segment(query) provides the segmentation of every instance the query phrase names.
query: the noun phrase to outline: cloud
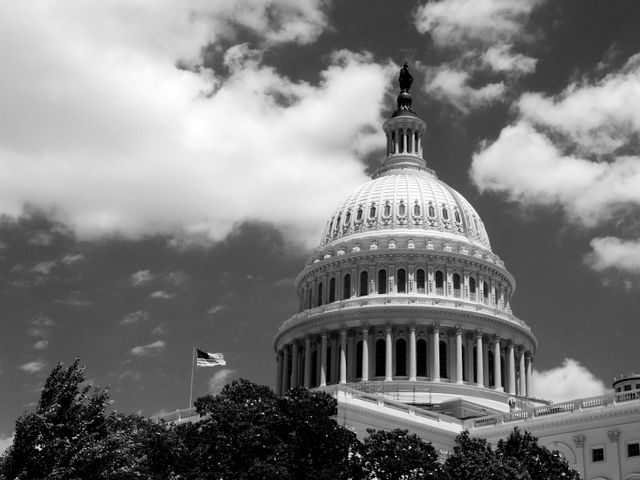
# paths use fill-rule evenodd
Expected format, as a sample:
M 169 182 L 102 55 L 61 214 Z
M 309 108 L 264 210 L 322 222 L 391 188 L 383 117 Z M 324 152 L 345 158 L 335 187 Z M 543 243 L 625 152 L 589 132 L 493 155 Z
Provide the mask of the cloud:
M 536 397 L 558 402 L 574 399 L 600 395 L 605 393 L 609 390 L 605 384 L 594 376 L 591 372 L 575 360 L 567 358 L 563 362 L 561 366 L 544 371 L 535 371 L 533 377 L 533 388 Z
M 414 15 L 414 24 L 420 33 L 429 34 L 440 54 L 448 59 L 440 65 L 427 67 L 425 91 L 439 100 L 450 103 L 463 113 L 467 113 L 471 110 L 489 106 L 500 100 L 506 100 L 514 84 L 512 79 L 535 72 L 537 59 L 516 51 L 532 43 L 535 37 L 526 31 L 530 13 L 547 0 L 525 0 L 514 2 L 510 0 L 443 0 L 438 2 L 428 1 L 417 8 Z
M 123 325 L 130 325 L 137 324 L 142 322 L 146 322 L 149 318 L 149 313 L 144 311 L 140 311 L 133 312 L 126 315 L 121 319 L 119 323 Z
M 493 83 L 487 84 L 479 88 L 475 88 L 469 85 L 470 78 L 470 74 L 461 70 L 445 65 L 428 69 L 427 75 L 429 79 L 426 84 L 425 89 L 432 97 L 450 102 L 461 111 L 465 112 L 470 109 L 488 105 L 500 100 L 504 97 L 506 91 L 504 83 Z
M 159 325 L 153 329 L 151 333 L 153 335 L 164 335 L 167 333 L 162 325 Z
M 13 433 L 9 436 L 0 435 L 0 455 L 2 455 L 7 449 L 9 447 L 13 444 L 14 437 L 15 433 Z
M 21 365 L 19 368 L 28 373 L 36 373 L 40 372 L 46 368 L 46 364 L 43 362 L 39 360 L 34 360 Z
M 599 237 L 591 240 L 590 244 L 592 248 L 592 252 L 586 256 L 585 260 L 595 271 L 603 271 L 609 269 L 616 269 L 620 271 L 635 274 L 640 274 L 640 240 L 625 241 L 615 237 Z
M 355 186 L 366 180 L 360 155 L 380 146 L 381 110 L 395 67 L 375 63 L 371 55 L 341 51 L 329 56 L 316 84 L 290 79 L 262 61 L 261 52 L 280 42 L 306 43 L 316 38 L 326 26 L 325 1 L 178 2 L 168 1 L 105 2 L 96 9 L 74 0 L 69 5 L 1 4 L 0 9 L 0 42 L 4 65 L 0 77 L 0 102 L 8 113 L 0 121 L 0 213 L 19 216 L 26 202 L 52 212 L 84 240 L 115 232 L 133 238 L 155 233 L 206 234 L 211 241 L 224 238 L 238 221 L 253 220 L 271 222 L 311 243 L 318 242 L 319 229 L 333 207 Z M 201 53 L 205 47 L 222 58 L 216 72 L 201 65 Z M 256 51 L 238 39 L 247 28 L 264 41 Z M 327 192 L 325 185 L 341 177 L 340 187 Z M 14 18 L 30 18 L 29 23 L 15 24 Z
M 33 345 L 33 348 L 36 350 L 43 350 L 47 348 L 49 343 L 47 340 L 40 340 Z
M 159 340 L 152 343 L 146 345 L 133 347 L 130 353 L 133 355 L 141 357 L 144 356 L 155 356 L 160 354 L 166 349 L 166 344 L 163 340 Z
M 56 262 L 54 261 L 45 261 L 37 264 L 29 271 L 43 275 L 48 275 L 56 264 Z
M 149 296 L 150 298 L 155 299 L 171 299 L 175 297 L 175 294 L 172 294 L 167 292 L 163 290 L 153 291 Z
M 414 20 L 416 27 L 420 33 L 430 33 L 436 45 L 442 48 L 453 46 L 463 46 L 472 45 L 478 42 L 485 44 L 492 44 L 508 42 L 523 35 L 523 27 L 533 9 L 543 3 L 541 0 L 523 0 L 515 2 L 511 0 L 446 0 L 437 2 L 430 1 L 417 8 Z
M 224 305 L 214 305 L 206 311 L 206 313 L 213 316 L 214 315 L 220 311 L 230 309 L 226 306 Z
M 67 265 L 71 265 L 79 262 L 85 259 L 84 255 L 80 254 L 68 254 L 63 257 L 62 262 Z
M 237 371 L 230 369 L 223 369 L 225 368 L 219 370 L 210 378 L 208 383 L 209 389 L 209 394 L 216 395 L 220 393 L 226 384 L 230 382 L 233 378 Z
M 131 275 L 130 280 L 133 286 L 141 286 L 151 281 L 156 277 L 148 270 L 140 270 Z

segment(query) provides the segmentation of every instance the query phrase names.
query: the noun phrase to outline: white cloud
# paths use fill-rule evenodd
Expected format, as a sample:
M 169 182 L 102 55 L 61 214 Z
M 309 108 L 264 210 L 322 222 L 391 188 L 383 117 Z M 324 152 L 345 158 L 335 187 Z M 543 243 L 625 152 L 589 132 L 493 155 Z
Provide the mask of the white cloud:
M 49 343 L 47 340 L 40 340 L 33 345 L 33 348 L 36 350 L 43 350 L 47 348 Z
M 137 324 L 142 322 L 146 322 L 149 318 L 149 313 L 144 311 L 135 311 L 137 312 L 132 312 L 126 315 L 121 319 L 119 323 L 123 325 L 130 325 Z
M 62 262 L 67 265 L 71 265 L 81 261 L 85 259 L 84 255 L 80 254 L 68 254 L 63 257 Z
M 34 360 L 21 365 L 20 368 L 24 371 L 28 373 L 36 373 L 40 372 L 46 368 L 46 364 L 43 362 L 39 360 Z
M 438 67 L 429 69 L 427 73 L 428 78 L 425 89 L 432 97 L 448 101 L 460 110 L 464 112 L 470 109 L 491 104 L 502 99 L 506 91 L 504 83 L 489 83 L 479 88 L 475 88 L 469 85 L 471 75 L 464 71 L 445 65 Z
M 7 449 L 9 447 L 13 444 L 14 437 L 14 433 L 13 432 L 10 436 L 6 436 L 0 435 L 0 455 L 2 455 Z
M 563 362 L 561 366 L 544 371 L 535 371 L 533 377 L 533 386 L 535 397 L 558 402 L 604 394 L 609 390 L 601 380 L 597 378 L 587 369 L 575 360 L 567 358 Z
M 243 44 L 227 47 L 237 24 L 255 30 L 267 44 L 286 41 L 305 42 L 313 40 L 325 26 L 322 1 L 231 2 L 107 1 L 94 8 L 74 0 L 64 4 L 20 2 L 0 5 L 0 52 L 4 60 L 0 77 L 0 102 L 7 113 L 0 121 L 0 213 L 20 215 L 24 202 L 53 211 L 84 239 L 115 231 L 134 238 L 151 233 L 207 233 L 211 239 L 222 239 L 238 221 L 250 219 L 273 222 L 290 231 L 292 236 L 316 242 L 322 222 L 351 188 L 366 179 L 359 155 L 381 145 L 379 130 L 384 93 L 396 68 L 374 63 L 370 56 L 344 51 L 333 54 L 317 85 L 291 80 L 260 62 L 260 55 Z M 189 70 L 175 68 L 179 60 L 195 65 L 203 47 L 211 43 L 225 55 L 229 76 L 195 66 Z M 327 192 L 326 184 L 341 177 L 340 187 Z M 28 22 L 14 22 L 14 18 L 28 18 Z
M 56 262 L 54 261 L 45 261 L 37 264 L 31 269 L 31 272 L 36 273 L 43 275 L 48 275 L 56 264 Z
M 220 311 L 224 310 L 228 310 L 228 307 L 224 305 L 214 305 L 206 311 L 206 313 L 213 316 L 214 315 Z
M 599 237 L 591 240 L 590 244 L 592 248 L 592 252 L 586 257 L 586 261 L 595 271 L 603 271 L 612 268 L 624 272 L 635 274 L 640 274 L 640 240 L 624 240 L 614 237 Z
M 153 335 L 164 335 L 167 333 L 162 325 L 159 325 L 153 329 L 151 333 Z
M 445 0 L 437 2 L 430 1 L 425 3 L 417 9 L 415 19 L 416 28 L 422 33 L 429 32 L 437 46 L 446 47 L 473 44 L 480 42 L 487 44 L 501 43 L 523 35 L 523 27 L 533 9 L 542 3 L 542 0 Z
M 494 72 L 509 72 L 523 74 L 530 74 L 535 71 L 537 60 L 531 57 L 521 54 L 512 52 L 512 46 L 505 44 L 493 45 L 486 50 L 483 55 L 483 60 Z
M 171 299 L 175 297 L 175 294 L 172 294 L 167 292 L 163 290 L 153 291 L 149 296 L 153 299 Z
M 208 383 L 209 387 L 209 393 L 212 395 L 216 395 L 221 392 L 225 385 L 231 381 L 236 372 L 235 370 L 225 368 L 219 370 L 210 378 Z
M 152 343 L 145 345 L 141 346 L 137 346 L 132 349 L 130 353 L 135 356 L 153 356 L 158 355 L 164 351 L 166 347 L 166 343 L 162 340 L 159 340 Z
M 151 281 L 156 277 L 148 270 L 140 270 L 131 275 L 130 280 L 133 286 L 141 286 Z

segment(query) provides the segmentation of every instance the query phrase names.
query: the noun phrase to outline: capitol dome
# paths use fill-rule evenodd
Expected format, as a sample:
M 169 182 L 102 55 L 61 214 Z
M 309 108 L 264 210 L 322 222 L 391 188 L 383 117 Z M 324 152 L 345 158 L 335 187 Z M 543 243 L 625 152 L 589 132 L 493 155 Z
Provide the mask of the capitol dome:
M 526 402 L 532 397 L 531 377 L 537 341 L 530 328 L 511 311 L 510 300 L 515 290 L 515 281 L 503 262 L 491 249 L 488 235 L 478 213 L 462 195 L 436 177 L 423 158 L 422 139 L 427 127 L 414 111 L 409 90 L 412 79 L 405 64 L 401 72 L 397 108 L 383 126 L 386 138 L 386 155 L 371 180 L 351 193 L 328 221 L 318 248 L 312 253 L 295 281 L 300 310 L 282 323 L 273 341 L 278 363 L 276 390 L 281 394 L 291 387 L 326 388 L 349 388 L 360 391 L 392 394 L 396 399 L 460 417 L 507 411 L 514 397 Z

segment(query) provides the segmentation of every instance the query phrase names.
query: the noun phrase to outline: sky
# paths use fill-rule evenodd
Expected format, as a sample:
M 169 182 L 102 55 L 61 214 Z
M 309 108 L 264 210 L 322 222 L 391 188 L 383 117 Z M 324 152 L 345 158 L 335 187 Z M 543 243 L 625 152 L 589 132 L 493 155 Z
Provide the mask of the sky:
M 188 407 L 193 347 L 225 354 L 227 366 L 194 371 L 194 397 L 219 391 L 229 380 L 241 377 L 273 386 L 276 372 L 272 340 L 279 324 L 296 312 L 295 278 L 312 252 L 331 213 L 351 191 L 366 181 L 385 153 L 381 125 L 394 109 L 398 70 L 405 60 L 412 70 L 414 107 L 428 127 L 424 142 L 427 165 L 473 204 L 487 227 L 492 245 L 518 283 L 511 305 L 515 314 L 531 326 L 540 343 L 535 360 L 535 396 L 556 400 L 600 394 L 616 376 L 639 370 L 640 209 L 640 1 L 442 0 L 438 2 L 363 0 L 117 0 L 103 1 L 0 2 L 0 329 L 0 443 L 9 443 L 17 416 L 34 407 L 46 376 L 57 363 L 81 358 L 91 384 L 110 387 L 114 410 L 152 415 Z

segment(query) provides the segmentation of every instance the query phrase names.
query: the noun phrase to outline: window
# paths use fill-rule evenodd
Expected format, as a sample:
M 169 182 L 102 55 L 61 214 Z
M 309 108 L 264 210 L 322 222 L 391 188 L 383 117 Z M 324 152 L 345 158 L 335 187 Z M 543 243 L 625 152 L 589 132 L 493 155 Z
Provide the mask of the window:
M 448 220 L 449 219 L 449 215 L 448 210 L 443 204 L 442 211 L 442 216 L 444 220 Z
M 421 269 L 416 270 L 416 279 L 417 289 L 418 293 L 425 293 L 425 271 Z
M 376 216 L 376 208 L 375 204 L 372 204 L 370 208 L 369 217 L 371 218 L 375 218 Z
M 430 203 L 428 207 L 428 213 L 429 217 L 435 217 L 435 209 L 431 203 Z
M 485 282 L 483 282 L 483 296 L 485 299 L 488 298 L 489 294 L 489 288 L 487 283 Z
M 469 277 L 469 287 L 470 293 L 475 293 L 476 291 L 476 282 L 475 278 L 471 277 L 470 279 Z
M 399 206 L 398 216 L 404 217 L 406 214 L 406 206 L 403 200 L 401 200 Z
M 420 216 L 421 214 L 421 209 L 419 203 L 416 201 L 413 208 L 413 215 L 416 216 Z
M 417 154 L 418 150 L 419 140 L 419 136 L 418 132 L 414 132 L 414 143 L 415 151 Z
M 387 274 L 386 270 L 383 269 L 378 272 L 378 294 L 386 294 L 387 292 Z
M 330 279 L 329 292 L 329 301 L 330 303 L 335 301 L 336 299 L 336 281 L 335 277 L 334 277 Z
M 391 214 L 391 207 L 389 203 L 390 202 L 386 202 L 384 206 L 384 211 L 383 215 L 388 218 Z
M 413 149 L 413 144 L 412 139 L 413 141 L 413 137 L 411 129 L 408 129 L 407 132 L 407 151 L 408 153 L 412 153 Z
M 630 385 L 624 385 L 623 387 L 623 391 L 630 391 L 632 388 L 632 386 Z
M 461 223 L 461 218 L 459 212 L 456 210 L 454 213 L 455 220 L 457 223 Z
M 394 130 L 391 134 L 391 153 L 397 153 L 395 152 L 396 148 L 396 133 Z
M 630 457 L 636 457 L 640 456 L 640 443 L 636 442 L 635 443 L 631 443 L 627 444 L 627 456 Z
M 417 366 L 417 376 L 427 376 L 427 344 L 425 339 L 419 339 L 417 342 L 416 354 Z
M 398 293 L 406 293 L 406 271 L 403 269 L 399 269 L 397 273 L 397 287 Z
M 438 270 L 438 271 L 435 272 L 435 284 L 436 288 L 443 288 L 444 278 L 444 276 L 442 272 Z
M 356 214 L 356 221 L 361 222 L 363 218 L 363 211 L 362 206 L 359 206 L 357 211 Z
M 342 215 L 338 215 L 336 222 L 335 227 L 336 232 L 338 232 L 340 228 L 341 216 Z
M 399 137 L 400 141 L 399 152 L 402 153 L 404 153 L 405 147 L 405 137 L 403 133 L 401 131 Z
M 396 376 L 407 376 L 406 367 L 406 341 L 403 339 L 398 339 L 396 342 Z
M 345 226 L 348 226 L 350 224 L 351 216 L 351 210 L 348 210 L 345 217 Z
M 459 290 L 460 289 L 461 281 L 460 276 L 458 273 L 454 273 L 453 276 L 453 287 L 455 290 Z
M 368 295 L 368 272 L 363 270 L 360 274 L 360 283 L 359 294 L 360 296 L 364 296 Z
M 350 298 L 351 294 L 351 278 L 350 274 L 346 274 L 343 280 L 343 294 L 341 298 L 346 299 Z
M 386 356 L 386 343 L 384 339 L 378 339 L 375 344 L 375 376 L 385 376 Z
M 592 462 L 601 462 L 605 460 L 605 456 L 604 449 L 603 447 L 595 447 L 597 448 L 592 448 Z

